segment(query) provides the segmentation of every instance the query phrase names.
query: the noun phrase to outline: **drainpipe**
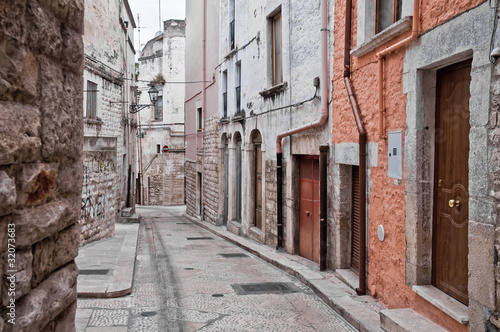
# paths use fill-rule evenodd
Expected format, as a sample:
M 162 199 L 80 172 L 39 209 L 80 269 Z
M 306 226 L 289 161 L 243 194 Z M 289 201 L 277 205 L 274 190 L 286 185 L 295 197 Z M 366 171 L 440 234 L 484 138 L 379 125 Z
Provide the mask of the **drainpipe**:
M 359 210 L 360 222 L 360 245 L 359 260 L 360 264 L 359 271 L 359 286 L 356 290 L 358 295 L 362 295 L 366 294 L 366 210 L 366 138 L 367 136 L 360 110 L 352 85 L 350 77 L 350 47 L 352 27 L 351 15 L 352 9 L 352 0 L 346 0 L 345 27 L 344 62 L 344 80 L 345 86 L 356 123 L 358 131 L 359 157 L 359 182 L 360 198 Z
M 321 99 L 322 103 L 321 110 L 321 117 L 316 121 L 294 129 L 289 130 L 279 134 L 276 139 L 277 159 L 277 212 L 277 230 L 278 242 L 277 247 L 282 248 L 283 233 L 282 216 L 282 149 L 281 140 L 285 137 L 311 129 L 322 126 L 328 118 L 328 104 L 329 90 L 328 85 L 327 50 L 327 21 L 328 11 L 327 0 L 321 0 L 321 72 Z M 320 202 L 320 211 L 321 209 L 321 204 L 326 204 L 326 202 Z
M 384 57 L 391 52 L 414 41 L 418 37 L 419 33 L 419 22 L 420 0 L 414 0 L 413 11 L 412 32 L 410 36 L 380 51 L 376 54 L 378 61 L 378 87 L 379 129 L 379 139 L 386 139 L 387 135 L 385 134 L 384 123 L 385 113 L 383 95 L 383 86 L 384 76 L 383 72 L 384 64 Z

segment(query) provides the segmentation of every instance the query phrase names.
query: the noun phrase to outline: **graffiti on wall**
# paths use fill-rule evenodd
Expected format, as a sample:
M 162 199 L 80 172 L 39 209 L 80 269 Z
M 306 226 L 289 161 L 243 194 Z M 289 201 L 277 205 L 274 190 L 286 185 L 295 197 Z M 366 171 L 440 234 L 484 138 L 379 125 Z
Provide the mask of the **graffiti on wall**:
M 93 240 L 104 236 L 113 230 L 117 215 L 118 210 L 115 206 L 119 198 L 116 191 L 115 151 L 84 151 L 83 179 L 83 183 L 80 224 L 82 229 L 81 238 L 83 244 Z

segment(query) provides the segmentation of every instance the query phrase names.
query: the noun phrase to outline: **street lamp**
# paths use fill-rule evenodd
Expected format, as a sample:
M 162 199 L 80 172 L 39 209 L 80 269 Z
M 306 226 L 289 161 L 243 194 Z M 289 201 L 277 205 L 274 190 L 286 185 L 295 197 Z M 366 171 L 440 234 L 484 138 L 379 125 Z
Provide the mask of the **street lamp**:
M 149 97 L 152 104 L 132 104 L 131 103 L 129 112 L 132 113 L 137 113 L 143 109 L 147 107 L 153 106 L 156 104 L 158 97 L 159 92 L 158 91 L 155 87 L 155 85 L 152 85 L 150 89 L 148 91 Z

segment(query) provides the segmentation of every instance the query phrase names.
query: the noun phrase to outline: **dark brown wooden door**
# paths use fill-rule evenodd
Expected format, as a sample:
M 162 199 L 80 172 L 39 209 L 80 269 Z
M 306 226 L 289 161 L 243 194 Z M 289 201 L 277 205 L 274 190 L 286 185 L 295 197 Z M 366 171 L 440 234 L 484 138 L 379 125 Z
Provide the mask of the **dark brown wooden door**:
M 351 220 L 351 269 L 357 273 L 359 273 L 359 267 L 360 245 L 361 242 L 360 237 L 360 219 L 359 210 L 360 202 L 359 179 L 359 166 L 352 166 L 352 191 Z
M 470 129 L 469 118 L 470 78 L 471 61 L 465 61 L 438 71 L 437 78 L 436 110 L 435 181 L 433 232 L 433 285 L 468 306 L 468 181 L 469 133 Z
M 261 144 L 255 144 L 255 159 L 254 157 L 255 163 L 255 226 L 260 229 L 262 229 L 262 157 Z
M 319 263 L 319 243 L 320 239 L 319 234 L 319 159 L 316 157 L 303 156 L 300 160 L 299 176 L 300 180 L 300 192 L 299 215 L 299 255 Z

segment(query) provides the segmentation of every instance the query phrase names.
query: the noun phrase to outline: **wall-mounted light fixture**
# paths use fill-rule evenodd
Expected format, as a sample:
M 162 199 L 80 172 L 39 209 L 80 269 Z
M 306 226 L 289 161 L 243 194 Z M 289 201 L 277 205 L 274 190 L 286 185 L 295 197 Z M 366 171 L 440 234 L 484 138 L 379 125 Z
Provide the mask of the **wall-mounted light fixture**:
M 149 97 L 152 104 L 132 104 L 131 103 L 129 112 L 132 113 L 137 113 L 143 109 L 147 107 L 153 106 L 156 104 L 158 97 L 159 92 L 158 91 L 153 84 L 150 89 L 148 91 Z

